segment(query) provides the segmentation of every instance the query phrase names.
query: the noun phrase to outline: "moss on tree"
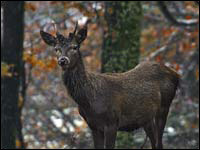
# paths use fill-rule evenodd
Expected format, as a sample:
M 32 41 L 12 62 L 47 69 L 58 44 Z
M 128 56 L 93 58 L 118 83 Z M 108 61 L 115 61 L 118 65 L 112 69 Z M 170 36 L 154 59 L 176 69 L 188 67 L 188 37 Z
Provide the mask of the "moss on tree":
M 133 68 L 138 64 L 139 59 L 140 37 L 141 29 L 142 9 L 141 4 L 138 0 L 134 2 L 106 2 L 105 5 L 106 6 L 105 13 L 105 17 L 107 25 L 107 28 L 104 34 L 104 39 L 102 57 L 102 72 L 123 72 L 129 70 Z M 116 144 L 116 148 L 133 148 L 133 137 L 131 133 L 118 132 Z

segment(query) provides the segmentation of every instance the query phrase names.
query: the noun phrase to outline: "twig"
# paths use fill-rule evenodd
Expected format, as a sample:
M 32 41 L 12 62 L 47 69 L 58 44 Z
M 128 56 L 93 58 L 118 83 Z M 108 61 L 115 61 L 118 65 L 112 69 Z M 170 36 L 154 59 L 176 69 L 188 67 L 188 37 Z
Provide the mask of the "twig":
M 160 54 L 167 51 L 168 49 L 169 51 L 169 45 L 171 45 L 171 44 L 176 42 L 180 39 L 176 39 L 177 35 L 178 37 L 178 32 L 173 32 L 175 33 L 172 33 L 171 37 L 168 39 L 167 44 L 157 50 L 150 55 L 149 59 L 153 59 L 154 58 Z

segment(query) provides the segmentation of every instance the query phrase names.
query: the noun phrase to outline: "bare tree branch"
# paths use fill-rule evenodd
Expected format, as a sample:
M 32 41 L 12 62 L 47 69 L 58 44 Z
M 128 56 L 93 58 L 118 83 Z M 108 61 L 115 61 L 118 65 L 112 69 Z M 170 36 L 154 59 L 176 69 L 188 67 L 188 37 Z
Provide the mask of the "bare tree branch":
M 158 1 L 158 6 L 159 6 L 161 11 L 168 21 L 170 21 L 173 25 L 177 26 L 188 27 L 192 27 L 197 26 L 199 25 L 198 20 L 199 19 L 195 19 L 185 20 L 184 19 L 180 20 L 175 19 L 168 9 L 166 5 L 165 6 L 165 2 L 161 1 Z

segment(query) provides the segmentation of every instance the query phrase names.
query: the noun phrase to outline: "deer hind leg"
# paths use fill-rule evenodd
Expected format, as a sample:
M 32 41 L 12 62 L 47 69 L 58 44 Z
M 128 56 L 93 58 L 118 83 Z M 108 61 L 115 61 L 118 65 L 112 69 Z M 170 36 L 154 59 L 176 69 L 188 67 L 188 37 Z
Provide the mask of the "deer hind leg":
M 115 147 L 115 143 L 117 132 L 117 128 L 114 126 L 106 126 L 105 129 L 104 133 L 105 135 L 105 148 L 108 149 L 114 149 Z
M 158 129 L 156 125 L 155 119 L 152 119 L 150 123 L 144 126 L 144 130 L 146 134 L 149 138 L 151 142 L 152 149 L 156 149 L 157 147 L 156 148 L 157 142 L 158 133 L 157 129 Z
M 161 107 L 161 109 L 157 115 L 156 118 L 156 123 L 158 126 L 158 140 L 157 147 L 161 149 L 163 148 L 162 140 L 163 136 L 164 130 L 166 123 L 169 110 L 169 106 L 164 106 L 166 107 Z

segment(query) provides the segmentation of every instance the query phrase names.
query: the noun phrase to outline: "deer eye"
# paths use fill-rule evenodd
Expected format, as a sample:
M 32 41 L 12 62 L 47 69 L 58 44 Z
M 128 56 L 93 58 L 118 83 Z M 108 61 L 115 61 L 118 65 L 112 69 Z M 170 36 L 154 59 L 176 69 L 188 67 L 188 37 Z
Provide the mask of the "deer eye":
M 78 50 L 78 46 L 73 46 L 73 50 Z

